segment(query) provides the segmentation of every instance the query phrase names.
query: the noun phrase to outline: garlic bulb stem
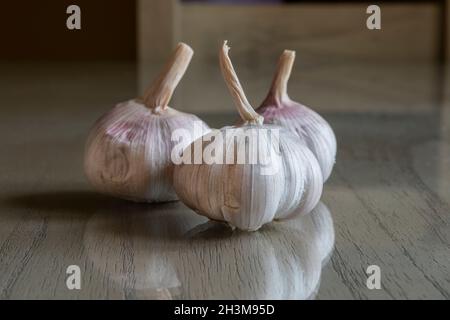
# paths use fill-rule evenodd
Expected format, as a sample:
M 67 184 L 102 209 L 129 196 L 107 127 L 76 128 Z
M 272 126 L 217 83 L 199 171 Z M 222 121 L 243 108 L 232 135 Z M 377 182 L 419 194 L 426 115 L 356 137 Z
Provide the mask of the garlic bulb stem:
M 284 50 L 282 54 L 279 59 L 277 70 L 274 77 L 267 99 L 272 99 L 278 107 L 283 106 L 281 102 L 289 99 L 287 92 L 287 87 L 288 83 L 296 56 L 295 51 L 288 50 Z
M 183 76 L 193 56 L 193 51 L 191 47 L 184 43 L 179 43 L 176 48 L 173 54 L 158 77 L 154 81 L 144 94 L 143 101 L 148 108 L 155 110 L 164 110 L 166 109 L 176 87 Z
M 230 48 L 227 44 L 227 41 L 224 41 L 222 48 L 219 55 L 221 71 L 228 88 L 239 113 L 241 117 L 246 123 L 253 124 L 263 124 L 264 118 L 257 113 L 255 111 L 248 101 L 246 97 L 243 89 L 237 76 L 228 54 Z

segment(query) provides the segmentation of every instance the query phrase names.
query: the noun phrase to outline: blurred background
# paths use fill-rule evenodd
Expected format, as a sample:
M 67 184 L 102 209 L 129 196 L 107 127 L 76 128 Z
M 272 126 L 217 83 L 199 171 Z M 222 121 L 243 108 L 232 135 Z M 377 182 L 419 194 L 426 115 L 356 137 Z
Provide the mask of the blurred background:
M 2 43 L 0 58 L 4 65 L 3 72 L 10 72 L 6 88 L 18 76 L 20 81 L 44 84 L 46 77 L 68 77 L 67 81 L 76 80 L 76 86 L 84 85 L 76 77 L 87 77 L 97 85 L 97 91 L 102 91 L 102 84 L 114 99 L 127 99 L 143 91 L 178 41 L 184 41 L 194 48 L 195 56 L 172 104 L 180 109 L 202 113 L 225 113 L 234 111 L 220 75 L 217 56 L 219 46 L 224 39 L 228 39 L 232 49 L 230 54 L 246 91 L 255 107 L 261 102 L 268 88 L 278 57 L 284 48 L 296 50 L 297 56 L 289 91 L 293 98 L 324 112 L 355 112 L 422 113 L 438 107 L 444 93 L 444 62 L 449 59 L 448 22 L 450 13 L 448 1 L 380 1 L 375 3 L 381 7 L 381 30 L 368 30 L 366 26 L 366 9 L 370 2 L 358 1 L 234 0 L 135 0 L 131 1 L 111 0 L 64 0 L 58 1 L 45 0 L 37 2 L 31 0 L 25 5 L 21 2 L 8 1 L 2 4 L 0 27 Z M 79 5 L 82 13 L 82 30 L 73 31 L 66 28 L 66 8 L 71 4 Z M 29 73 L 19 76 L 19 71 L 26 65 L 30 66 Z

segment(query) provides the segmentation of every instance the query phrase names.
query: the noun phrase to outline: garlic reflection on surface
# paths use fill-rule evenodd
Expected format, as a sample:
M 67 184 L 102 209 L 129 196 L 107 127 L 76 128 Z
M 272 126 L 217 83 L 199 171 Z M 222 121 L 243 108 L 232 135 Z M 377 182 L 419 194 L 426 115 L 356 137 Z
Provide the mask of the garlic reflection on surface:
M 319 285 L 323 256 L 330 254 L 316 248 L 331 248 L 329 232 L 334 233 L 332 224 L 321 222 L 331 220 L 331 216 L 324 205 L 316 207 L 309 215 L 267 225 L 256 233 L 233 231 L 223 223 L 209 221 L 205 218 L 197 215 L 180 203 L 170 206 L 152 207 L 150 211 L 138 206 L 130 206 L 125 214 L 98 213 L 89 220 L 84 238 L 84 245 L 95 270 L 106 277 L 110 283 L 132 293 L 132 297 L 154 298 L 199 299 L 309 299 L 313 297 Z M 319 219 L 321 227 L 312 231 L 302 227 L 310 225 L 314 219 Z M 327 245 L 316 242 L 326 241 Z
M 327 206 L 323 202 L 319 202 L 312 212 L 302 219 L 294 219 L 286 220 L 286 224 L 295 229 L 296 230 L 301 230 L 304 232 L 309 233 L 317 247 L 316 249 L 319 253 L 323 262 L 328 262 L 328 259 L 333 249 L 335 241 L 335 236 L 332 216 Z

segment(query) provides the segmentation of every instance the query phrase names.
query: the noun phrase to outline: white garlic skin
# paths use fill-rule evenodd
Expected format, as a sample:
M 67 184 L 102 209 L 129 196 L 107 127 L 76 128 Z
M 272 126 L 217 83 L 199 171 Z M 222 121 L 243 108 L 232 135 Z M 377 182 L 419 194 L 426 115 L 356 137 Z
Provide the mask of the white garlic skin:
M 100 118 L 94 125 L 90 132 L 86 146 L 84 163 L 85 173 L 92 186 L 100 192 L 129 200 L 140 202 L 157 202 L 172 201 L 178 199 L 172 185 L 173 171 L 173 165 L 171 159 L 172 147 L 180 142 L 171 140 L 172 131 L 176 129 L 185 128 L 191 133 L 191 137 L 185 137 L 182 141 L 186 146 L 192 141 L 199 137 L 202 133 L 195 135 L 194 122 L 202 125 L 203 134 L 209 132 L 209 127 L 196 116 L 178 111 L 169 107 L 156 113 L 137 100 L 130 100 L 119 104 Z
M 312 210 L 319 201 L 322 191 L 323 179 L 319 165 L 310 150 L 288 131 L 280 127 L 279 148 L 269 141 L 261 141 L 260 146 L 272 157 L 271 164 L 278 166 L 278 170 L 273 170 L 274 174 L 270 174 L 270 169 L 261 162 L 240 164 L 226 164 L 225 159 L 232 151 L 235 156 L 239 151 L 247 150 L 251 147 L 245 138 L 247 129 L 257 130 L 278 128 L 270 125 L 255 126 L 251 125 L 240 127 L 225 127 L 220 130 L 223 138 L 223 153 L 219 156 L 225 160 L 223 164 L 208 164 L 204 161 L 200 164 L 181 164 L 174 167 L 174 187 L 181 200 L 189 207 L 198 213 L 212 219 L 226 222 L 232 226 L 242 230 L 253 231 L 257 230 L 263 225 L 277 219 L 289 218 L 293 213 L 300 214 L 305 214 Z M 211 142 L 204 138 L 202 142 L 203 151 Z M 195 151 L 194 143 L 183 152 L 191 152 Z M 225 130 L 234 130 L 232 135 L 225 134 Z M 237 143 L 233 143 L 233 136 L 237 136 Z M 265 134 L 258 137 L 264 138 Z
M 288 99 L 284 99 L 281 106 L 268 98 L 256 111 L 264 117 L 264 124 L 274 124 L 282 126 L 286 128 L 298 136 L 309 148 L 318 160 L 323 176 L 325 182 L 331 174 L 335 161 L 337 145 L 335 134 L 327 121 L 314 111 L 307 107 L 301 104 Z

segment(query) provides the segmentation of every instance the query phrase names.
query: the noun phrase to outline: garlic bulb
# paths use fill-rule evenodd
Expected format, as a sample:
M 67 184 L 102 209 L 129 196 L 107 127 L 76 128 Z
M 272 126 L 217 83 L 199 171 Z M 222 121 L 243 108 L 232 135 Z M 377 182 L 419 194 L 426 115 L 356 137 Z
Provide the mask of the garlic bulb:
M 268 95 L 262 104 L 256 111 L 264 117 L 264 123 L 271 124 L 276 124 L 285 127 L 296 134 L 310 149 L 316 157 L 319 163 L 325 182 L 329 177 L 335 162 L 336 150 L 336 139 L 333 131 L 329 124 L 319 114 L 305 106 L 290 99 L 287 93 L 287 85 L 295 58 L 295 51 L 285 50 L 280 58 L 277 70 L 270 90 Z
M 149 89 L 145 92 L 144 97 L 130 100 L 119 104 L 100 118 L 91 129 L 86 146 L 85 157 L 85 172 L 88 179 L 94 187 L 100 192 L 135 201 L 144 202 L 156 202 L 176 200 L 177 198 L 172 186 L 173 170 L 173 165 L 171 161 L 171 152 L 176 142 L 171 139 L 172 132 L 176 129 L 186 129 L 190 134 L 181 141 L 187 146 L 191 142 L 209 131 L 208 126 L 194 115 L 181 112 L 171 108 L 168 105 L 174 90 L 184 74 L 194 53 L 188 45 L 180 43 L 165 68 Z
M 228 56 L 229 48 L 225 42 L 220 53 L 220 63 L 223 75 L 238 110 L 244 122 L 242 126 L 226 127 L 214 131 L 191 144 L 183 153 L 183 158 L 188 160 L 198 156 L 198 150 L 202 153 L 203 161 L 190 162 L 186 161 L 174 168 L 174 186 L 178 195 L 183 202 L 198 213 L 214 220 L 224 221 L 240 229 L 252 231 L 259 229 L 262 225 L 276 219 L 287 218 L 294 212 L 303 214 L 312 210 L 319 200 L 322 190 L 323 180 L 319 164 L 309 149 L 287 130 L 278 126 L 264 125 L 262 116 L 257 114 L 247 100 Z

